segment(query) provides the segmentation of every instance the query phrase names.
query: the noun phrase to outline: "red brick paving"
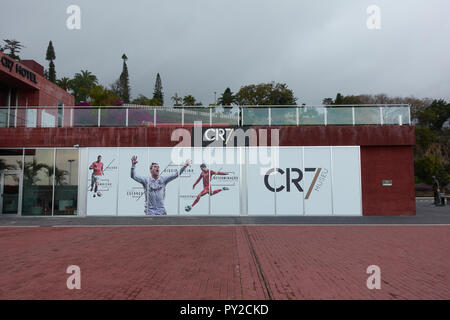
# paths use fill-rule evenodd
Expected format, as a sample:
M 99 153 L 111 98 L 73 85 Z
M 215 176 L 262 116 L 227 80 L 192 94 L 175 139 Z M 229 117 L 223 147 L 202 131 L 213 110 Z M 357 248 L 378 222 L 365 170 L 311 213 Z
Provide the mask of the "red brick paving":
M 168 227 L 78 227 L 56 228 L 47 227 L 29 228 L 0 228 L 0 299 L 450 299 L 450 227 L 444 226 L 172 226 Z M 65 269 L 70 265 L 78 265 L 81 269 L 81 290 L 67 290 Z M 380 266 L 382 279 L 381 290 L 368 291 L 366 268 L 373 264 Z

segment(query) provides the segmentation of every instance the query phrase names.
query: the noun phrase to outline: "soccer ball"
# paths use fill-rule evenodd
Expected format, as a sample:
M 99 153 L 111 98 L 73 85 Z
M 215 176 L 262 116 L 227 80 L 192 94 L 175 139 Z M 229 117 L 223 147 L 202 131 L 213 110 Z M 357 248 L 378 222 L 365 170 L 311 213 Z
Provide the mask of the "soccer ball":
M 102 192 L 100 191 L 98 191 L 97 194 L 98 197 L 101 197 L 102 196 Z

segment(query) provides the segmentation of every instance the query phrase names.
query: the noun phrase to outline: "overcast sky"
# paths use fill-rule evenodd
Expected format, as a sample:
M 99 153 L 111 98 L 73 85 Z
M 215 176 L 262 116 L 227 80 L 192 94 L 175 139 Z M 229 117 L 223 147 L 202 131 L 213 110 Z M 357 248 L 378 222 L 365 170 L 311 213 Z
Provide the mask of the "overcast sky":
M 0 12 L 0 39 L 16 39 L 26 46 L 21 53 L 21 59 L 34 59 L 46 67 L 45 54 L 48 43 L 52 39 L 55 48 L 57 77 L 70 77 L 83 68 L 97 75 L 101 84 L 109 86 L 122 72 L 122 53 L 127 54 L 132 97 L 142 94 L 151 97 L 157 72 L 161 75 L 166 104 L 171 104 L 170 98 L 176 92 L 180 95 L 192 94 L 204 104 L 213 103 L 215 90 L 218 96 L 228 86 L 236 93 L 242 85 L 273 81 L 287 83 L 298 99 L 298 103 L 320 104 L 324 97 L 334 97 L 338 91 L 344 94 L 384 93 L 394 96 L 412 96 L 450 99 L 450 0 L 444 0 L 265 0 L 130 0 L 126 1 L 106 0 L 15 0 L 4 3 Z M 66 7 L 76 3 L 81 9 L 81 30 L 66 29 Z M 381 30 L 369 30 L 365 24 L 369 16 L 365 11 L 373 3 L 381 8 Z

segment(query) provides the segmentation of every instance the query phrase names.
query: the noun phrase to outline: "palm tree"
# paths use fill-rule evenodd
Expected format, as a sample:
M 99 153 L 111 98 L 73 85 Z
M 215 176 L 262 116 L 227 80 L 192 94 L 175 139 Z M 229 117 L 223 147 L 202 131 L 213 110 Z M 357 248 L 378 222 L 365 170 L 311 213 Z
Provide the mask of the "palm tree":
M 63 77 L 63 78 L 56 80 L 56 84 L 60 87 L 66 91 L 69 89 L 71 80 L 68 78 L 67 77 Z
M 174 106 L 181 106 L 183 101 L 183 97 L 182 99 L 176 92 L 174 95 L 174 96 L 171 97 L 171 99 L 174 103 Z
M 75 77 L 81 77 L 82 80 L 84 84 L 85 83 L 93 85 L 94 84 L 98 84 L 98 80 L 96 76 L 89 71 L 87 70 L 80 70 L 81 74 L 79 73 L 75 74 Z
M 184 106 L 194 106 L 196 104 L 196 100 L 192 95 L 188 95 L 183 98 L 183 102 Z
M 87 70 L 81 70 L 80 73 L 76 73 L 73 79 L 69 83 L 69 87 L 72 91 L 75 97 L 75 102 L 78 103 L 84 101 L 86 101 L 88 97 L 88 93 L 91 91 L 95 84 L 98 84 L 98 80 L 96 76 Z

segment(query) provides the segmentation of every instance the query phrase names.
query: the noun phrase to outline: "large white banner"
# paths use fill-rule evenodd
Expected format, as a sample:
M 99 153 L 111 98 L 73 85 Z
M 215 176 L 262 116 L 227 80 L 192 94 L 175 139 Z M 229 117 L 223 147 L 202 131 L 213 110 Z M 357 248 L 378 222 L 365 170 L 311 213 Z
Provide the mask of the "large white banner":
M 360 152 L 358 147 L 280 147 L 276 151 L 270 150 L 267 154 L 278 155 L 278 162 L 261 162 L 260 148 L 182 148 L 176 158 L 173 153 L 174 148 L 89 148 L 89 183 L 87 194 L 87 215 L 152 216 L 164 215 L 177 216 L 199 216 L 216 215 L 229 216 L 250 215 L 255 216 L 272 215 L 295 216 L 301 215 L 316 216 L 340 215 L 345 216 L 362 215 L 361 202 Z

